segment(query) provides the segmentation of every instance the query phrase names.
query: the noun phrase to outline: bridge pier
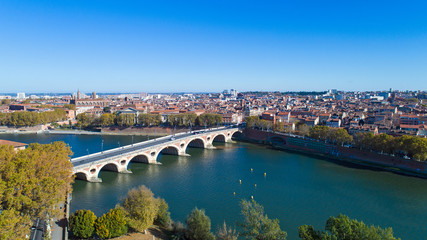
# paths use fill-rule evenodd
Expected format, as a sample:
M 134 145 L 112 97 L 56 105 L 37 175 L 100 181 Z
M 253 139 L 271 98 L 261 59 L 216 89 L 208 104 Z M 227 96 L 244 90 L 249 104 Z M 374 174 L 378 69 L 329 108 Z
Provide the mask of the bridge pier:
M 214 147 L 211 141 L 210 143 L 207 144 L 205 149 L 216 149 L 215 145 Z
M 179 149 L 178 156 L 186 156 L 190 157 L 190 154 L 187 154 L 185 151 L 185 149 L 181 149 L 180 151 Z
M 101 183 L 102 181 L 102 179 L 98 177 L 94 176 L 92 177 L 91 177 L 88 179 L 87 180 L 88 182 Z
M 127 166 L 125 166 L 121 167 L 118 171 L 120 173 L 132 173 L 132 171 L 127 169 Z

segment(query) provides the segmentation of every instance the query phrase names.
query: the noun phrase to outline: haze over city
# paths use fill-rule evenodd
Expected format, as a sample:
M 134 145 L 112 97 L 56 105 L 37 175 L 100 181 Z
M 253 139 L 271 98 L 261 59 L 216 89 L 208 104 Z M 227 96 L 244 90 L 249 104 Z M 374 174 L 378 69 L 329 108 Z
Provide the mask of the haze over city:
M 352 2 L 334 1 L 275 1 L 265 2 L 241 1 L 218 1 L 212 2 L 190 1 L 8 1 L 0 3 L 0 80 L 2 84 L 1 92 L 75 92 L 77 88 L 84 92 L 218 92 L 224 89 L 237 88 L 241 91 L 321 91 L 329 89 L 350 90 L 387 90 L 391 88 L 402 90 L 427 90 L 427 36 L 426 32 L 427 20 L 425 12 L 427 5 L 424 1 L 411 1 L 403 3 L 399 1 L 356 1 Z

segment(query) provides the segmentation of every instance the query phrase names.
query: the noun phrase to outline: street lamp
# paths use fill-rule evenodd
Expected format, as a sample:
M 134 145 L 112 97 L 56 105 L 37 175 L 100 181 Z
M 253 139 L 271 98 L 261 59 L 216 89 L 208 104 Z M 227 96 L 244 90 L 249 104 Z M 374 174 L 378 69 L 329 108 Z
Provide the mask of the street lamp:
M 88 156 L 89 155 L 89 151 L 90 150 L 86 149 L 87 151 Z
M 101 151 L 103 154 L 103 148 L 104 140 L 102 138 L 101 147 Z

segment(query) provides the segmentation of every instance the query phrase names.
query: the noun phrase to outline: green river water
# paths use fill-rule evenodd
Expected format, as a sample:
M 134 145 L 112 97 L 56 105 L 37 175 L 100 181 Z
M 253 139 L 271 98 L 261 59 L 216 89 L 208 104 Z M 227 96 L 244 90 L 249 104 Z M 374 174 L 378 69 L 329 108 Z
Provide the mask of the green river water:
M 275 150 L 264 146 L 240 142 L 234 143 L 213 143 L 218 149 L 210 150 L 191 148 L 187 150 L 191 157 L 182 157 L 166 155 L 160 156 L 158 160 L 163 165 L 148 165 L 140 163 L 131 163 L 129 167 L 133 173 L 129 174 L 101 171 L 102 183 L 90 183 L 78 180 L 73 185 L 72 211 L 79 209 L 90 209 L 100 216 L 116 205 L 129 189 L 143 184 L 150 188 L 156 196 L 160 196 L 168 202 L 173 220 L 183 221 L 194 207 L 203 208 L 211 219 L 214 229 L 224 221 L 233 226 L 241 218 L 238 204 L 241 198 L 249 199 L 251 196 L 265 207 L 266 213 L 272 218 L 278 218 L 283 229 L 288 232 L 288 239 L 298 239 L 297 227 L 304 224 L 310 224 L 322 230 L 327 218 L 342 213 L 370 224 L 392 227 L 396 236 L 406 239 L 426 239 L 427 233 L 427 180 L 344 164 L 298 154 Z M 104 139 L 104 150 L 132 143 L 132 136 L 24 134 L 20 135 L 2 134 L 0 138 L 27 143 L 35 142 L 46 143 L 62 140 L 71 146 L 75 157 L 100 151 Z M 134 142 L 146 140 L 146 137 L 134 136 Z

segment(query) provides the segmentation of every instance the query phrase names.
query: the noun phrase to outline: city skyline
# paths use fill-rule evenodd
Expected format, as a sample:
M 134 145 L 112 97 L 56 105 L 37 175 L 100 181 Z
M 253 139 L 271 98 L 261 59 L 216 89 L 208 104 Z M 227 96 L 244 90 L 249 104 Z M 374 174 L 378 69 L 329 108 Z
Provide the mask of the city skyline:
M 0 79 L 3 93 L 30 92 L 74 92 L 77 87 L 83 92 L 133 92 L 137 89 L 148 92 L 170 93 L 175 92 L 220 92 L 224 89 L 234 88 L 240 91 L 323 91 L 330 89 L 349 91 L 387 90 L 391 88 L 402 90 L 427 90 L 427 57 L 426 34 L 427 18 L 424 13 L 426 2 L 412 1 L 403 5 L 398 1 L 343 3 L 338 1 L 293 3 L 285 2 L 258 3 L 245 1 L 205 3 L 195 1 L 156 3 L 125 1 L 97 1 L 25 2 L 3 1 L 0 10 L 1 33 L 0 42 Z

